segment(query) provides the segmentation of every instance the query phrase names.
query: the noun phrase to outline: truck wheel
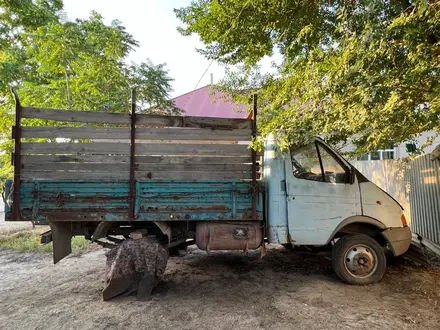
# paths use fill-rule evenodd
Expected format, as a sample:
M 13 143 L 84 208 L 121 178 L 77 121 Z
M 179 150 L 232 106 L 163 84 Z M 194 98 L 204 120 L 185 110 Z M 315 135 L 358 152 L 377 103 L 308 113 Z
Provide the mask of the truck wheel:
M 337 276 L 346 283 L 357 285 L 364 285 L 374 283 L 381 280 L 386 270 L 386 258 L 382 247 L 372 238 L 366 235 L 360 234 L 342 236 L 333 247 L 332 256 L 332 266 Z

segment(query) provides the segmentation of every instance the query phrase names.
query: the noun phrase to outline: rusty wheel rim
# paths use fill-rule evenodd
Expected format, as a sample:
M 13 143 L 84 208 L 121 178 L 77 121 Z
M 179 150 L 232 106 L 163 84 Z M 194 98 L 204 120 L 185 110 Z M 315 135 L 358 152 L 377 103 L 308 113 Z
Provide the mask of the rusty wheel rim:
M 357 244 L 350 247 L 345 254 L 344 261 L 345 269 L 349 272 L 351 276 L 358 278 L 366 278 L 370 276 L 376 272 L 378 259 L 376 254 L 374 250 L 368 246 L 361 244 Z

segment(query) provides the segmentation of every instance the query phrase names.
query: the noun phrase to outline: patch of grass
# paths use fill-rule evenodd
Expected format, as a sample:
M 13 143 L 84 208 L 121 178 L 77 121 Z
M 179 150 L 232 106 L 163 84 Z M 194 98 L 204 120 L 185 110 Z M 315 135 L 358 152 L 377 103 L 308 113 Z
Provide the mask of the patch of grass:
M 9 234 L 4 234 L 0 235 L 0 249 L 8 249 L 20 252 L 52 252 L 52 243 L 41 245 L 39 241 L 39 236 L 44 232 L 49 230 L 49 227 L 39 227 L 39 228 L 23 230 Z M 72 237 L 72 252 L 75 253 L 81 252 L 86 250 L 88 246 L 88 241 L 83 237 Z

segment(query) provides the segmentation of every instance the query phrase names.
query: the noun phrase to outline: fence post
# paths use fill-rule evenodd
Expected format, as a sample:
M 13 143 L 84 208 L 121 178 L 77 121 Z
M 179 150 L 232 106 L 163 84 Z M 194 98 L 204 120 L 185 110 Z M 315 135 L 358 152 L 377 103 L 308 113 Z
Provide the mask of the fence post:
M 13 136 L 15 144 L 14 146 L 13 161 L 14 168 L 13 197 L 13 201 L 12 218 L 16 221 L 20 221 L 20 197 L 21 175 L 21 142 L 22 130 L 21 125 L 22 111 L 22 107 L 16 91 L 12 89 L 12 92 L 14 96 L 16 108 L 15 111 L 15 126 L 13 132 Z
M 130 153 L 130 174 L 129 193 L 129 197 L 130 205 L 129 203 L 130 215 L 130 220 L 135 220 L 135 212 L 134 208 L 135 204 L 135 162 L 135 148 L 136 130 L 135 132 L 136 126 L 136 91 L 133 89 L 131 92 L 131 116 L 130 114 L 131 122 L 131 128 L 130 132 L 131 136 Z

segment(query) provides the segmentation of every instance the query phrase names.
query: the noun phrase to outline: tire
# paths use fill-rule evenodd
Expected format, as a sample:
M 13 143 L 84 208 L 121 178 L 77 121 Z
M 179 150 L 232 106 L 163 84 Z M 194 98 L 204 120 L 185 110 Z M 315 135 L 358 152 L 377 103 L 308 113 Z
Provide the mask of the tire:
M 346 235 L 339 239 L 333 247 L 332 254 L 332 263 L 333 269 L 337 276 L 343 281 L 349 284 L 358 285 L 365 285 L 379 282 L 382 278 L 386 270 L 386 257 L 382 247 L 372 238 L 366 235 L 360 234 Z

